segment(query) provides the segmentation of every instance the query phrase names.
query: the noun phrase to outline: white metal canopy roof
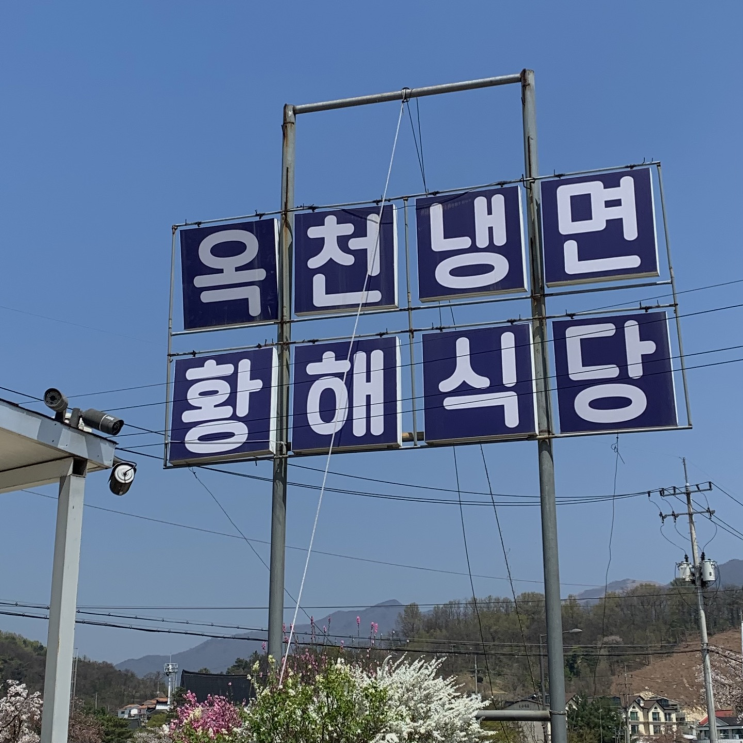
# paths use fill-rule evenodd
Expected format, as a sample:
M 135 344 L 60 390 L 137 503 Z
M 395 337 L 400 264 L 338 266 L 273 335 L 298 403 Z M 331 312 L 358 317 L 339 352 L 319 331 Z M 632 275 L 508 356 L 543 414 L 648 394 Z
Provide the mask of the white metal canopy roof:
M 25 409 L 14 403 L 0 399 L 0 493 L 53 483 L 71 472 L 73 459 L 87 460 L 87 472 L 110 468 L 113 464 L 116 442 L 98 435 L 72 428 L 43 414 Z

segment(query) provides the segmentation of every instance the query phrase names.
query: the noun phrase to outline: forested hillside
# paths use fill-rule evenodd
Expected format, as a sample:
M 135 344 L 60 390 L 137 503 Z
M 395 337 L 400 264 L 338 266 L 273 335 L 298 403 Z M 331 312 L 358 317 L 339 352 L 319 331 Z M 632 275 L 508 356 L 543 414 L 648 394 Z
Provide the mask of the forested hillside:
M 134 701 L 142 701 L 155 695 L 158 690 L 162 693 L 165 686 L 158 674 L 154 674 L 141 678 L 128 671 L 117 670 L 112 664 L 80 658 L 77 667 L 75 687 L 75 697 L 87 704 L 105 708 L 112 712 L 122 705 Z M 43 691 L 43 684 L 46 649 L 41 643 L 29 640 L 18 635 L 0 632 L 0 680 L 13 679 L 26 684 L 31 691 Z
M 655 584 L 642 584 L 624 593 L 611 593 L 597 601 L 580 601 L 571 597 L 563 603 L 563 627 L 565 631 L 565 664 L 569 691 L 596 694 L 611 693 L 613 678 L 647 665 L 653 658 L 670 655 L 683 642 L 698 635 L 696 601 L 693 587 L 683 583 L 662 587 Z M 511 698 L 536 693 L 539 688 L 540 635 L 544 644 L 544 596 L 537 593 L 523 593 L 515 601 L 508 598 L 488 597 L 472 601 L 452 601 L 424 613 L 415 603 L 406 607 L 399 620 L 400 634 L 407 639 L 405 646 L 410 652 L 424 651 L 447 656 L 446 670 L 473 686 L 475 662 L 484 692 L 495 691 Z M 707 618 L 710 635 L 738 626 L 743 605 L 743 588 L 729 587 L 709 590 L 707 597 Z M 541 655 L 546 659 L 546 648 L 542 644 Z M 698 656 L 689 654 L 697 662 Z

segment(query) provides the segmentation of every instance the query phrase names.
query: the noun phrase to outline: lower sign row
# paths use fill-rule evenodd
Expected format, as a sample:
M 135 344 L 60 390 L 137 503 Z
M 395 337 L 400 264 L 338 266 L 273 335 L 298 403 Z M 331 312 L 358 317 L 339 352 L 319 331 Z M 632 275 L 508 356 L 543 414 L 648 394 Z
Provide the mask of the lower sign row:
M 671 349 L 665 311 L 608 317 L 554 321 L 552 327 L 556 373 L 549 386 L 557 389 L 561 433 L 581 433 L 643 428 L 665 428 L 677 426 Z M 507 326 L 430 333 L 422 335 L 425 427 L 425 440 L 431 445 L 528 437 L 537 433 L 530 324 L 517 323 Z M 400 447 L 402 442 L 402 412 L 412 410 L 412 399 L 403 397 L 399 338 L 387 337 L 354 341 L 296 346 L 293 361 L 293 417 L 291 450 L 296 453 L 320 452 Z M 271 454 L 276 452 L 277 353 L 273 347 L 176 361 L 169 452 L 170 464 L 228 460 Z

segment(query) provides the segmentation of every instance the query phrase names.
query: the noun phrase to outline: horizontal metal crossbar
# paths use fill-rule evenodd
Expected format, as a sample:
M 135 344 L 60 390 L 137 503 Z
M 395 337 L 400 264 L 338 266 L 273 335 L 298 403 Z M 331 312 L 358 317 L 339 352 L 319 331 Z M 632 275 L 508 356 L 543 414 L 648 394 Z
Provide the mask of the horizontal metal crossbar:
M 480 710 L 475 713 L 476 718 L 481 719 L 499 721 L 526 722 L 550 722 L 550 712 L 547 710 L 530 710 L 506 709 L 504 710 Z
M 682 487 L 676 486 L 672 486 L 661 489 L 659 493 L 662 497 L 673 497 L 683 495 L 685 495 L 687 487 L 692 490 L 693 493 L 711 491 L 713 487 L 711 481 L 704 483 L 699 483 Z
M 497 86 L 522 83 L 522 73 L 508 75 L 418 88 L 405 88 L 395 91 L 307 104 L 296 105 L 292 106 L 295 115 L 387 102 L 409 100 L 409 99 Z

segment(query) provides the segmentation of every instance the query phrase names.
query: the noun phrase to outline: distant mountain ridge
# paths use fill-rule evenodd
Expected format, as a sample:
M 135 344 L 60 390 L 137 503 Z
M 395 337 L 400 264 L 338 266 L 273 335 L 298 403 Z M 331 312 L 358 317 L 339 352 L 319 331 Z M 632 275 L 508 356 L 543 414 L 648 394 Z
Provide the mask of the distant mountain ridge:
M 633 579 L 624 579 L 610 582 L 606 587 L 602 586 L 588 589 L 574 596 L 581 601 L 598 601 L 606 593 L 622 593 L 632 590 L 641 584 L 664 585 L 650 580 L 641 581 Z M 732 559 L 717 566 L 718 579 L 722 587 L 743 587 L 743 559 Z
M 645 584 L 662 585 L 654 581 L 640 581 L 632 579 L 624 579 L 613 581 L 604 586 L 588 589 L 574 596 L 579 600 L 587 603 L 597 602 L 607 593 L 624 593 L 633 589 L 640 585 Z
M 732 559 L 722 564 L 718 565 L 718 569 L 719 579 L 722 586 L 738 587 L 743 586 L 743 560 L 739 559 Z
M 264 632 L 259 631 L 248 634 L 236 635 L 228 639 L 210 639 L 190 649 L 171 655 L 150 655 L 126 660 L 116 665 L 117 669 L 131 671 L 140 677 L 153 672 L 162 672 L 164 664 L 168 662 L 178 663 L 179 670 L 196 670 L 207 668 L 214 673 L 222 673 L 233 664 L 238 657 L 247 658 L 255 651 L 260 652 L 266 637 Z M 315 636 L 321 641 L 325 626 L 329 635 L 357 636 L 363 639 L 369 637 L 372 622 L 378 625 L 378 635 L 386 635 L 396 628 L 397 618 L 403 608 L 403 604 L 396 600 L 389 600 L 361 610 L 337 611 L 315 620 Z M 309 640 L 312 632 L 310 624 L 297 625 L 295 632 L 299 640 Z
M 239 635 L 226 639 L 210 639 L 188 650 L 170 656 L 162 655 L 150 655 L 126 660 L 116 665 L 116 669 L 132 671 L 140 677 L 152 672 L 162 672 L 163 665 L 171 660 L 179 665 L 180 670 L 195 670 L 206 668 L 215 673 L 224 672 L 238 657 L 247 658 L 255 651 L 261 651 L 263 643 L 266 639 L 265 633 L 255 632 L 248 635 Z M 386 635 L 396 628 L 397 619 L 404 606 L 400 601 L 389 600 L 362 610 L 337 611 L 315 620 L 315 636 L 321 640 L 324 627 L 328 627 L 328 634 L 369 638 L 371 621 L 379 625 L 379 635 Z M 743 586 L 743 560 L 733 559 L 717 566 L 721 586 Z M 629 578 L 610 582 L 606 588 L 611 593 L 625 593 L 643 584 L 662 585 L 652 580 L 643 581 Z M 588 589 L 576 595 L 577 599 L 587 603 L 598 602 L 605 592 L 604 586 Z M 311 636 L 311 626 L 306 623 L 296 627 L 298 639 L 308 641 Z M 357 627 L 357 616 L 361 619 Z M 338 643 L 338 637 L 331 641 Z

